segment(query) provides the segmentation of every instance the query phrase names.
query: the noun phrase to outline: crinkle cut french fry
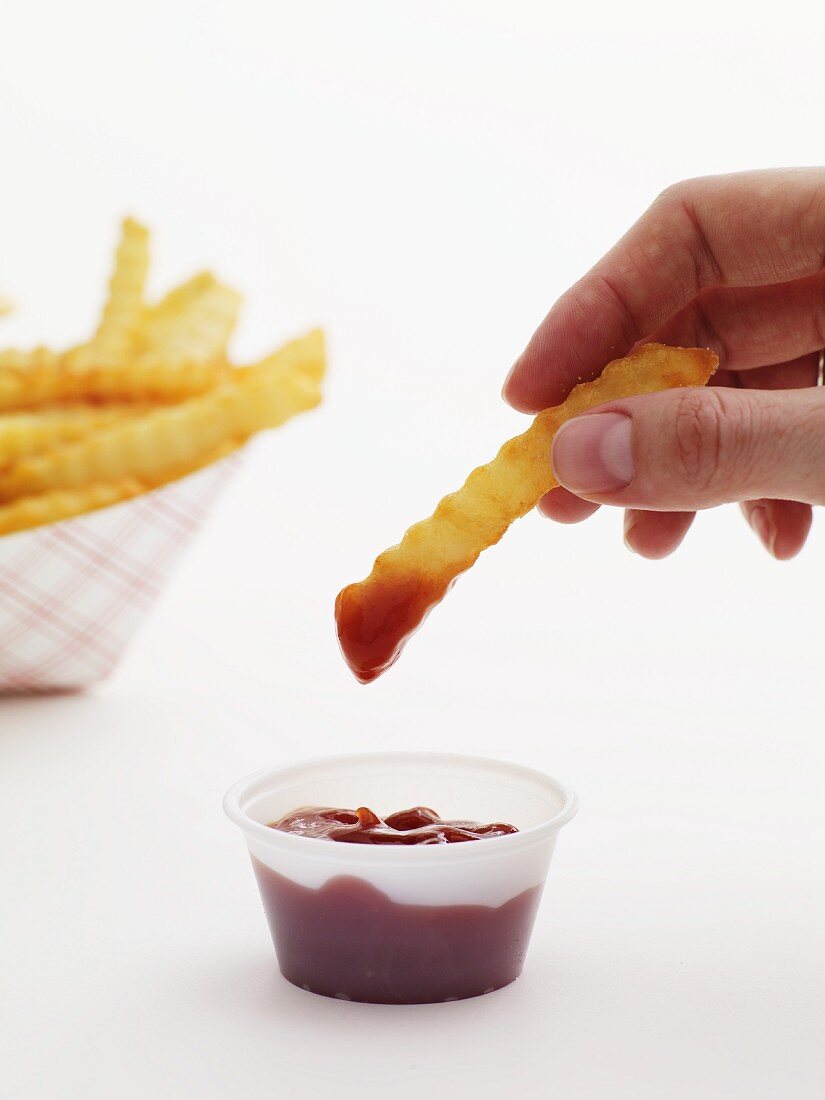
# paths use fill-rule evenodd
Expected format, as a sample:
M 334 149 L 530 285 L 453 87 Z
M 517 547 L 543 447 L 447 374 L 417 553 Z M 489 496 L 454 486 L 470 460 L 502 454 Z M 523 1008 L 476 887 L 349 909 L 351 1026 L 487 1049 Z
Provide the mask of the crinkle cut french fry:
M 115 264 L 109 287 L 109 297 L 104 307 L 100 323 L 91 344 L 95 351 L 106 357 L 124 354 L 133 347 L 145 308 L 144 296 L 149 264 L 149 231 L 131 217 L 123 220 L 121 241 L 116 253 Z
M 227 457 L 246 443 L 245 439 L 230 440 L 201 457 L 198 461 L 169 470 L 164 477 L 142 480 L 131 477 L 111 482 L 88 485 L 75 489 L 60 489 L 21 498 L 0 506 L 0 536 L 72 518 L 135 498 L 200 470 Z
M 22 460 L 0 474 L 0 501 L 58 488 L 68 488 L 129 476 L 147 479 L 162 477 L 167 470 L 193 463 L 202 455 L 228 441 L 280 425 L 295 414 L 312 408 L 320 402 L 319 386 L 298 372 L 272 369 L 221 386 L 206 395 L 104 429 L 86 439 Z
M 319 329 L 314 329 L 303 336 L 290 341 L 279 349 L 256 364 L 236 369 L 239 378 L 275 368 L 297 370 L 318 384 L 323 380 L 326 368 L 325 341 L 323 331 Z
M 705 385 L 718 364 L 717 356 L 705 349 L 678 349 L 650 343 L 623 359 L 608 364 L 599 379 L 576 386 L 563 404 L 541 412 L 526 432 L 504 444 L 494 461 L 473 471 L 462 488 L 442 500 L 431 517 L 409 528 L 400 544 L 379 555 L 368 578 L 344 589 L 336 600 L 335 613 L 342 653 L 357 678 L 368 683 L 395 662 L 404 644 L 461 573 L 470 568 L 483 550 L 497 542 L 514 520 L 527 513 L 556 484 L 549 459 L 552 440 L 559 427 L 570 418 L 606 402 L 674 387 Z
M 135 220 L 125 219 L 106 302 L 96 333 L 88 342 L 58 354 L 47 348 L 0 351 L 0 534 L 66 518 L 150 491 L 221 459 L 257 431 L 277 425 L 320 402 L 319 384 L 325 369 L 322 333 L 312 332 L 251 367 L 236 369 L 227 359 L 227 346 L 238 315 L 240 296 L 207 271 L 187 280 L 150 308 L 145 301 L 149 235 Z
M 60 355 L 45 348 L 0 353 L 0 410 L 28 408 L 47 402 L 74 398 L 176 401 L 208 391 L 226 377 L 229 369 L 224 360 L 227 344 L 237 319 L 240 297 L 209 273 L 202 273 L 171 292 L 155 308 L 145 311 L 142 301 L 143 282 L 135 283 L 135 264 L 126 262 L 139 243 L 128 234 L 146 232 L 129 220 L 112 281 L 112 293 L 97 336 L 90 342 Z
M 5 379 L 16 380 L 32 376 L 38 372 L 52 369 L 61 361 L 61 356 L 49 348 L 41 345 L 29 350 L 11 348 L 0 350 L 0 384 L 5 384 Z
M 165 470 L 162 474 L 142 479 L 145 490 L 149 491 L 166 485 L 178 480 L 226 458 L 241 448 L 248 441 L 248 437 L 240 437 L 227 440 L 215 448 L 202 454 L 196 459 L 187 463 Z
M 62 370 L 59 355 L 45 347 L 38 347 L 28 351 L 10 349 L 0 352 L 0 411 L 34 405 L 56 398 L 57 380 Z
M 229 368 L 221 362 L 191 362 L 170 367 L 160 362 L 130 362 L 120 365 L 75 368 L 68 365 L 56 354 L 44 348 L 31 353 L 0 353 L 0 411 L 34 408 L 42 404 L 74 399 L 85 399 L 109 401 L 150 401 L 173 402 L 209 391 L 227 376 Z
M 134 478 L 127 478 L 112 482 L 86 486 L 73 490 L 55 490 L 41 494 L 24 497 L 4 505 L 0 505 L 0 535 L 5 535 L 67 519 L 96 510 L 133 498 L 145 490 L 140 481 Z
M 149 265 L 149 231 L 132 218 L 125 218 L 122 224 L 121 239 L 116 251 L 114 268 L 109 285 L 109 292 L 96 333 L 90 342 L 66 353 L 66 362 L 74 368 L 108 366 L 124 361 L 134 348 L 145 309 L 144 294 Z
M 163 319 L 184 317 L 193 307 L 197 307 L 205 295 L 209 294 L 218 282 L 212 271 L 200 271 L 188 279 L 172 288 L 153 306 L 149 309 L 150 324 L 163 324 Z
M 179 363 L 214 361 L 225 357 L 228 342 L 237 320 L 241 300 L 237 292 L 221 283 L 210 272 L 203 272 L 176 288 L 144 315 L 140 337 L 140 353 L 137 363 L 162 363 L 169 367 Z
M 0 414 L 0 468 L 23 457 L 83 438 L 93 431 L 146 411 L 146 407 L 136 403 L 97 406 L 70 406 L 44 409 L 31 412 L 15 412 Z

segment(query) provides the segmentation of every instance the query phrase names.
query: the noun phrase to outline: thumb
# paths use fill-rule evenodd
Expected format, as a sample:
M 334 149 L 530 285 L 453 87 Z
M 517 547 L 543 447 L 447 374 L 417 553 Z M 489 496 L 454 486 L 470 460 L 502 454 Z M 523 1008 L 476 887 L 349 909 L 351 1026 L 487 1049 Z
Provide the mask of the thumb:
M 577 495 L 597 502 L 649 510 L 682 511 L 705 508 L 723 503 L 759 498 L 791 499 L 814 504 L 825 504 L 825 390 L 813 388 L 784 391 L 739 390 L 714 387 L 679 389 L 612 402 L 565 423 L 555 436 L 551 459 L 558 482 Z

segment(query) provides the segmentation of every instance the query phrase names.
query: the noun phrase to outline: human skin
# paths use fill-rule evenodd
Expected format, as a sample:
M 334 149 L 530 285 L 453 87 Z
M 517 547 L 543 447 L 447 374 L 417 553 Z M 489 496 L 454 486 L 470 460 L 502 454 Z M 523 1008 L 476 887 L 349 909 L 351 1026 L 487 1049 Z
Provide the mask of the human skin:
M 561 401 L 577 382 L 597 376 L 607 361 L 628 353 L 636 344 L 653 340 L 674 345 L 709 347 L 719 355 L 721 366 L 708 389 L 673 391 L 614 402 L 568 422 L 555 437 L 551 460 L 560 486 L 540 501 L 540 511 L 561 523 L 586 519 L 601 503 L 625 508 L 625 541 L 632 550 L 647 558 L 662 558 L 678 547 L 698 510 L 736 501 L 765 547 L 778 559 L 792 558 L 803 547 L 812 523 L 812 505 L 825 503 L 825 388 L 816 386 L 819 353 L 825 345 L 825 168 L 759 171 L 686 180 L 665 190 L 626 235 L 552 307 L 507 377 L 504 398 L 520 411 L 534 412 Z

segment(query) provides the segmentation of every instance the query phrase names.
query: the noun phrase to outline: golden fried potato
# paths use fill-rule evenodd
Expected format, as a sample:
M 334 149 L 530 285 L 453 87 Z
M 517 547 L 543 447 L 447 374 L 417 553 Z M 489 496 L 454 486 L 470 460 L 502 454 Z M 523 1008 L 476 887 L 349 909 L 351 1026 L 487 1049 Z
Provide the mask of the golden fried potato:
M 145 308 L 144 293 L 149 264 L 149 231 L 132 218 L 126 218 L 122 224 L 121 240 L 116 252 L 114 268 L 109 285 L 109 293 L 96 333 L 90 342 L 72 350 L 66 356 L 67 364 L 76 370 L 82 367 L 112 366 L 123 361 L 134 349 Z
M 202 454 L 196 459 L 177 466 L 168 468 L 161 474 L 144 477 L 142 481 L 145 491 L 153 490 L 172 483 L 223 460 L 237 451 L 245 445 L 249 437 L 237 437 L 225 441 L 215 448 Z
M 462 488 L 442 500 L 431 517 L 410 527 L 399 544 L 379 555 L 368 578 L 347 587 L 336 597 L 335 614 L 342 654 L 360 682 L 370 682 L 387 669 L 398 657 L 406 641 L 461 573 L 471 567 L 481 552 L 498 541 L 513 521 L 527 513 L 556 484 L 549 459 L 552 440 L 559 427 L 567 420 L 594 407 L 613 400 L 674 387 L 705 385 L 719 363 L 716 355 L 706 349 L 683 349 L 648 343 L 625 358 L 610 362 L 597 380 L 576 386 L 564 402 L 539 414 L 525 433 L 505 443 L 493 461 L 473 471 Z
M 106 427 L 84 439 L 19 461 L 0 473 L 0 502 L 41 492 L 133 477 L 148 479 L 162 478 L 167 471 L 196 463 L 200 457 L 232 440 L 242 439 L 258 431 L 278 426 L 295 414 L 313 408 L 321 399 L 319 386 L 305 375 L 277 364 L 236 381 L 230 380 L 204 396 Z
M 0 536 L 72 518 L 126 501 L 169 484 L 222 460 L 244 445 L 246 438 L 228 441 L 200 457 L 197 461 L 171 468 L 162 476 L 140 480 L 131 476 L 112 482 L 87 485 L 76 489 L 59 489 L 20 498 L 0 506 Z
M 137 364 L 163 364 L 167 367 L 196 362 L 213 362 L 225 358 L 229 339 L 237 321 L 241 299 L 235 291 L 221 283 L 210 272 L 203 272 L 176 288 L 144 315 L 140 336 L 140 351 Z
M 274 368 L 295 370 L 316 383 L 320 383 L 323 379 L 326 367 L 325 342 L 322 330 L 314 329 L 302 337 L 292 340 L 258 363 L 251 366 L 238 368 L 237 375 L 241 377 L 267 371 Z
M 0 468 L 20 458 L 38 453 L 61 444 L 77 440 L 100 428 L 146 411 L 146 407 L 136 403 L 99 406 L 87 405 L 52 407 L 31 412 L 16 412 L 0 414 Z
M 137 479 L 127 478 L 116 482 L 85 486 L 75 490 L 58 490 L 21 498 L 11 503 L 0 506 L 0 536 L 67 519 L 125 501 L 144 491 L 144 487 Z
M 109 296 L 103 310 L 101 320 L 91 345 L 95 353 L 102 359 L 109 360 L 123 356 L 133 348 L 137 336 L 145 306 L 144 295 L 149 265 L 149 231 L 132 218 L 126 218 L 123 223 L 121 240 L 116 254 L 114 270 L 109 284 Z
M 0 411 L 33 405 L 52 399 L 55 375 L 58 371 L 60 358 L 56 353 L 45 347 L 38 347 L 28 351 L 9 349 L 0 352 Z
M 143 401 L 174 402 L 208 391 L 226 378 L 229 368 L 223 362 L 199 362 L 181 363 L 171 366 L 158 361 L 130 361 L 94 367 L 90 365 L 72 365 L 70 361 L 44 348 L 31 352 L 0 352 L 0 411 L 33 408 L 43 404 L 75 399 L 110 401 Z
M 60 353 L 45 348 L 0 351 L 0 535 L 91 511 L 157 488 L 215 462 L 245 443 L 252 433 L 277 425 L 320 402 L 320 384 L 325 368 L 324 341 L 319 330 L 293 341 L 255 365 L 238 369 L 227 359 L 227 346 L 238 316 L 240 296 L 206 271 L 192 277 L 151 306 L 144 299 L 149 256 L 149 232 L 132 219 L 124 220 L 108 295 L 96 333 L 88 342 Z

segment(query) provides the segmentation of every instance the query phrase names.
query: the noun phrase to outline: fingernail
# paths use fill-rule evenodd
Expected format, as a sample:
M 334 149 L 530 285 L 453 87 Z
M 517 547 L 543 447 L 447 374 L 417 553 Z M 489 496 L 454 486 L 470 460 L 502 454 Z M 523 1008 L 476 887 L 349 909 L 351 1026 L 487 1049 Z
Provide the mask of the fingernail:
M 635 554 L 637 552 L 632 543 L 632 533 L 638 519 L 638 512 L 629 508 L 624 514 L 623 537 L 626 548 Z
M 767 550 L 774 555 L 774 546 L 777 534 L 776 528 L 769 516 L 767 510 L 764 506 L 758 505 L 751 509 L 748 519 L 751 527 L 758 536 Z
M 521 362 L 523 355 L 520 355 L 510 369 L 503 383 L 501 392 L 503 397 L 507 400 L 507 393 L 509 385 Z
M 583 496 L 615 491 L 629 485 L 635 473 L 631 447 L 631 418 L 623 414 L 606 412 L 581 416 L 568 421 L 556 434 L 552 449 L 552 463 L 556 477 L 561 484 L 573 492 Z

